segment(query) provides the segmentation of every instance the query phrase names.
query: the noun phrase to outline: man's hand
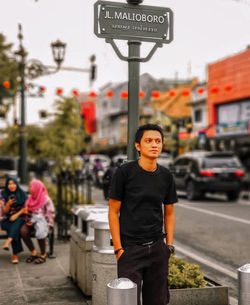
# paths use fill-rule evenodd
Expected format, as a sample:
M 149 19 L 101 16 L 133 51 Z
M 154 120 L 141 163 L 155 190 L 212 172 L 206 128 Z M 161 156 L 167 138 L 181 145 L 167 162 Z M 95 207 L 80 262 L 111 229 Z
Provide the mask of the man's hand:
M 4 206 L 4 203 L 1 199 L 0 201 L 0 205 L 3 206 Z
M 17 213 L 15 214 L 10 217 L 10 221 L 14 222 L 19 216 L 19 214 Z
M 122 255 L 123 255 L 124 251 L 122 248 L 116 255 L 117 261 L 119 260 Z

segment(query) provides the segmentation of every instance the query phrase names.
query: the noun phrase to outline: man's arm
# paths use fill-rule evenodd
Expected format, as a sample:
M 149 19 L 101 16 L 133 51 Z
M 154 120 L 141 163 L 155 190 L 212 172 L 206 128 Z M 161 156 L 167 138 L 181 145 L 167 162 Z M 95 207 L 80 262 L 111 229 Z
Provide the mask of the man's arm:
M 164 205 L 164 222 L 165 232 L 167 233 L 166 242 L 167 245 L 173 245 L 174 232 L 175 224 L 174 206 L 174 204 L 167 204 L 169 205 Z
M 119 212 L 120 210 L 121 205 L 121 201 L 110 199 L 109 202 L 109 222 L 110 230 L 113 242 L 114 250 L 118 250 L 118 249 L 122 248 L 120 234 Z M 117 260 L 118 260 L 124 251 L 123 249 L 116 254 Z

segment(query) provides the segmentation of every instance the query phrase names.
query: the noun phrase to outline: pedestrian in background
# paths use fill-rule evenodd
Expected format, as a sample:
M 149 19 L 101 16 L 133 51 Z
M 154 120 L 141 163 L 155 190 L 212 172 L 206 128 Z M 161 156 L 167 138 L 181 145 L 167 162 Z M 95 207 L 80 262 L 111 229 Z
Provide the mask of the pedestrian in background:
M 117 167 L 114 161 L 111 161 L 109 166 L 107 170 L 105 172 L 103 178 L 103 189 L 105 201 L 109 199 L 109 195 L 110 189 L 112 178 L 114 174 Z
M 170 255 L 174 250 L 173 241 L 175 220 L 174 213 L 174 203 L 178 202 L 177 198 L 175 184 L 172 175 L 169 170 L 157 164 L 157 159 L 162 150 L 163 142 L 163 130 L 157 125 L 151 124 L 147 124 L 138 128 L 135 137 L 135 146 L 141 157 L 137 160 L 129 162 L 117 168 L 112 181 L 109 204 L 109 223 L 115 252 L 117 259 L 118 277 L 124 277 L 128 278 L 137 284 L 138 294 L 138 305 L 140 304 L 140 296 L 142 290 L 143 305 L 165 305 L 169 302 L 168 279 L 168 263 Z M 163 223 L 164 222 L 165 233 L 162 232 Z M 162 204 L 164 207 L 164 216 L 163 213 Z M 166 243 L 163 241 L 166 235 Z
M 32 180 L 30 183 L 30 195 L 26 202 L 25 206 L 27 210 L 27 215 L 24 223 L 21 229 L 21 235 L 23 239 L 31 254 L 26 260 L 27 263 L 35 262 L 37 264 L 41 264 L 46 262 L 46 238 L 48 234 L 49 230 L 53 229 L 54 222 L 54 218 L 55 210 L 54 205 L 48 194 L 47 190 L 42 182 L 38 180 Z M 40 252 L 39 257 L 31 239 L 31 233 L 34 232 L 39 244 Z
M 6 178 L 6 184 L 1 194 L 4 205 L 3 212 L 4 210 L 4 218 L 1 223 L 2 229 L 7 231 L 7 239 L 3 247 L 4 250 L 9 250 L 11 244 L 13 252 L 12 259 L 12 263 L 14 264 L 18 263 L 18 253 L 23 251 L 20 235 L 20 229 L 24 221 L 23 217 L 26 212 L 24 205 L 27 198 L 26 194 L 21 188 L 18 183 L 16 179 L 12 177 Z

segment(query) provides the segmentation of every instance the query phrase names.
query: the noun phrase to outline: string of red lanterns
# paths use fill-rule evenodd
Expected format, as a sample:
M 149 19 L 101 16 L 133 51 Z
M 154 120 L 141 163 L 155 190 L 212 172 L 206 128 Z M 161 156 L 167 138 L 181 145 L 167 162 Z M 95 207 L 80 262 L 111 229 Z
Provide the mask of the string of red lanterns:
M 46 91 L 46 87 L 42 86 L 40 86 L 40 90 L 41 92 L 45 92 Z
M 190 96 L 192 90 L 188 89 L 182 89 L 181 91 L 181 95 L 184 96 Z M 210 91 L 212 94 L 216 94 L 220 92 L 220 88 L 217 86 L 213 86 L 215 87 L 211 87 Z M 199 87 L 196 89 L 196 93 L 200 95 L 205 94 L 203 93 L 207 90 L 203 87 Z M 123 99 L 127 99 L 128 97 L 128 92 L 126 91 L 121 91 L 119 96 Z M 156 99 L 160 97 L 161 93 L 158 91 L 152 91 L 151 96 Z M 170 97 L 174 97 L 178 94 L 176 90 L 169 90 L 168 92 L 168 96 Z M 98 96 L 97 92 L 92 91 L 88 93 L 88 97 L 93 98 L 97 98 Z M 110 90 L 106 92 L 106 96 L 109 98 L 113 98 L 114 96 L 114 92 Z M 230 85 L 226 85 L 225 87 L 224 85 L 224 90 L 228 92 L 232 91 L 233 87 Z M 63 92 L 63 88 L 57 88 L 56 90 L 56 94 L 60 96 Z M 72 94 L 78 98 L 79 94 L 78 90 L 74 89 L 73 88 L 72 93 Z M 10 83 L 6 81 L 2 83 L 4 87 L 9 88 L 10 84 Z M 145 92 L 141 91 L 139 93 L 139 98 L 144 98 L 145 96 Z M 47 89 L 44 87 L 40 87 L 40 90 L 44 92 Z
M 123 99 L 127 99 L 128 97 L 128 92 L 126 91 L 122 91 L 120 94 L 121 98 Z
M 106 94 L 106 95 L 108 98 L 112 98 L 114 95 L 115 94 L 111 91 L 108 91 Z
M 61 88 L 57 88 L 56 90 L 56 94 L 59 95 L 61 95 L 63 93 L 63 89 Z
M 91 98 L 97 98 L 98 95 L 93 91 L 92 91 L 87 95 Z
M 2 83 L 4 87 L 8 89 L 9 87 L 10 89 L 10 82 L 9 81 L 5 81 Z

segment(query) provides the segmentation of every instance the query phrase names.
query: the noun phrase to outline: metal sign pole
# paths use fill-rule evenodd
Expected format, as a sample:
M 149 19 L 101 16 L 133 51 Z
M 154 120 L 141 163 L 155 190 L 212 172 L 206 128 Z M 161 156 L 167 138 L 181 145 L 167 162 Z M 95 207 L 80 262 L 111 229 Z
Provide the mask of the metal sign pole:
M 139 5 L 144 0 L 127 0 L 128 4 L 98 0 L 94 6 L 94 32 L 98 38 L 105 38 L 107 43 L 110 43 L 115 52 L 120 59 L 128 62 L 128 129 L 127 136 L 128 140 L 127 151 L 128 160 L 133 160 L 137 159 L 137 153 L 134 144 L 134 136 L 139 124 L 139 84 L 140 62 L 145 62 L 149 61 L 158 48 L 162 47 L 162 43 L 170 43 L 173 39 L 173 13 L 171 9 L 163 7 L 145 6 Z M 141 41 L 154 42 L 155 44 L 149 53 L 145 58 L 140 58 L 140 49 Z M 122 55 L 114 39 L 127 40 L 129 48 L 128 57 Z
M 128 160 L 133 160 L 137 159 L 137 152 L 134 145 L 134 136 L 139 124 L 139 99 L 140 77 L 139 79 L 140 71 L 140 47 L 141 43 L 138 41 L 128 41 L 129 48 L 128 67 L 128 121 L 127 140 L 128 138 L 127 154 Z

